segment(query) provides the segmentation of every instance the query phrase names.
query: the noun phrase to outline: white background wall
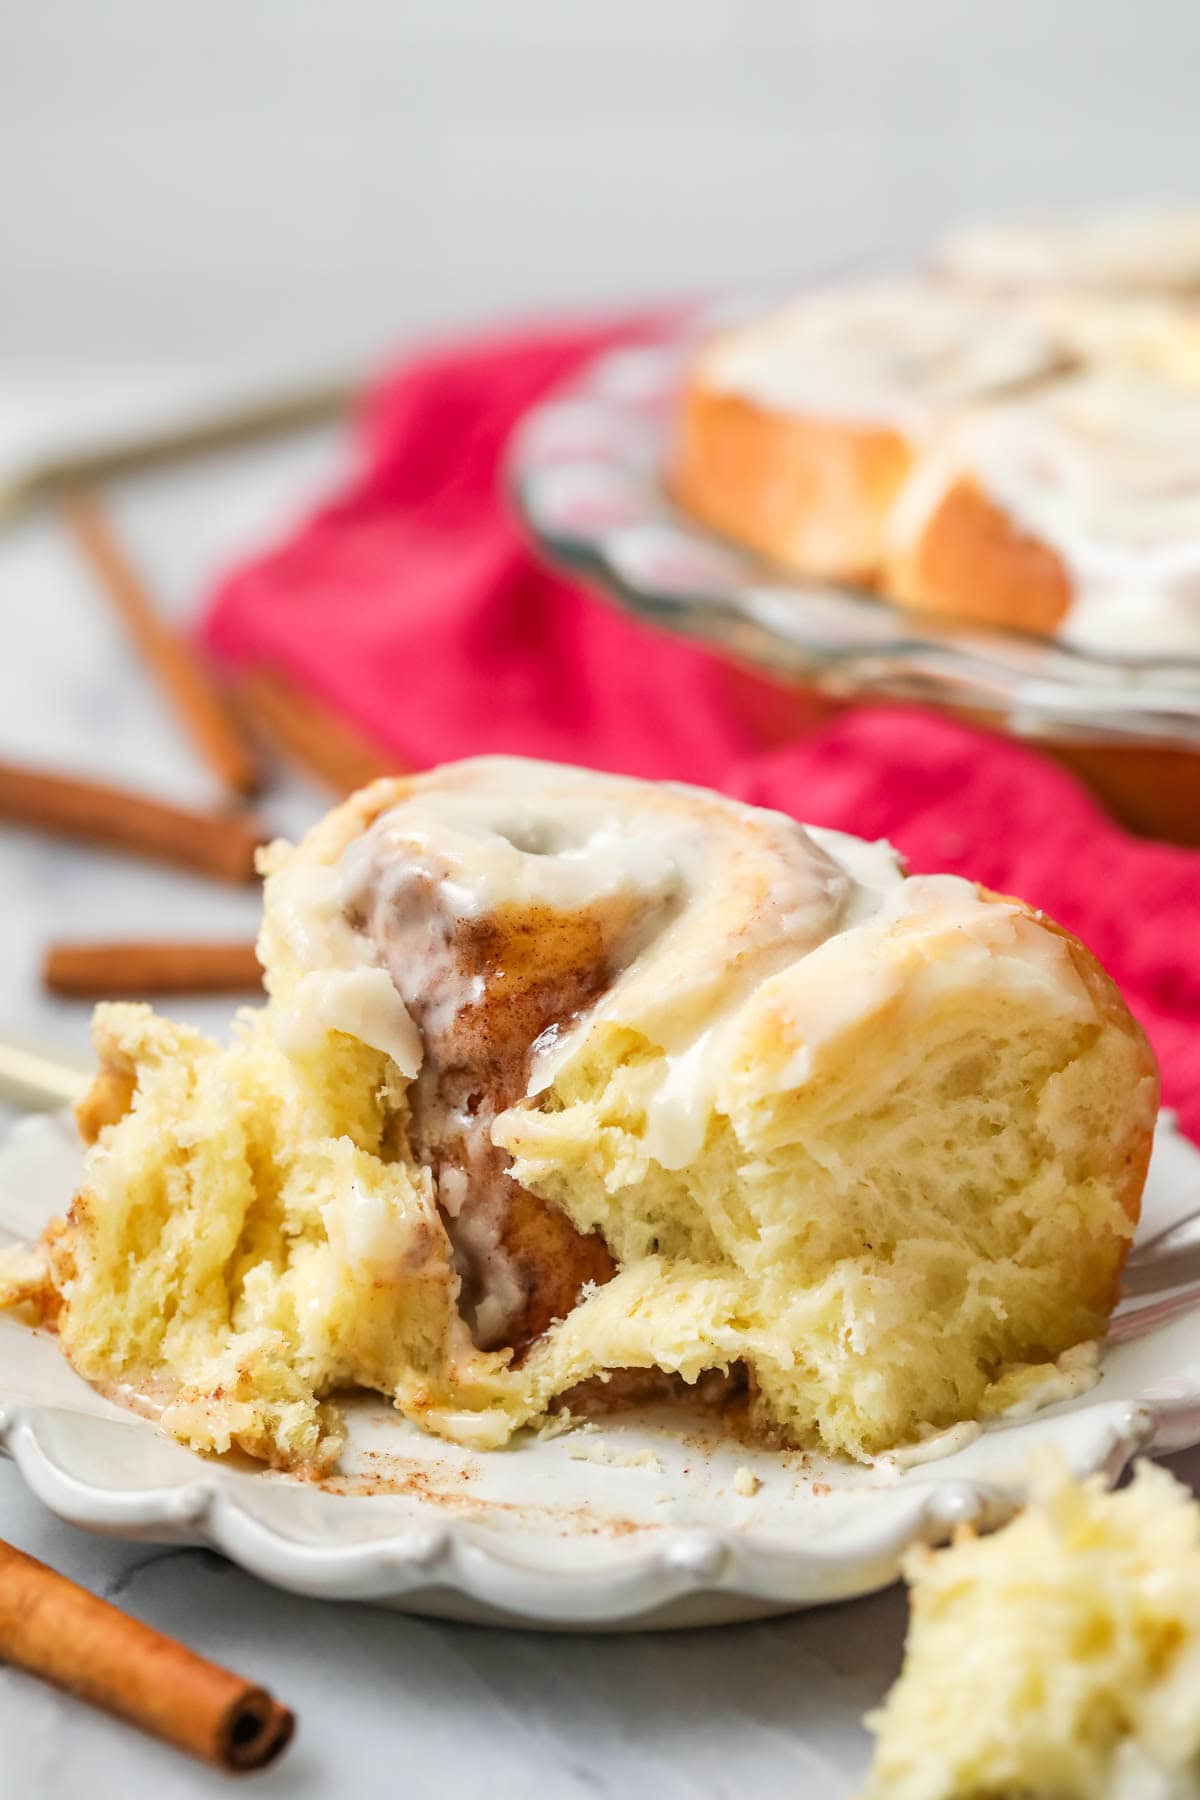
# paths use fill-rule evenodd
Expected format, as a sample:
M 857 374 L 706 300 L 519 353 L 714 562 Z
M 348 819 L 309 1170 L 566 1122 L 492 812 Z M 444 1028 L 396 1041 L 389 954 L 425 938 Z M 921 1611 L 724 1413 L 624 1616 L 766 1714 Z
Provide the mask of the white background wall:
M 783 273 L 914 241 L 951 219 L 980 210 L 1185 192 L 1200 187 L 1200 0 L 577 0 L 0 0 L 0 345 L 5 356 L 35 363 L 357 352 L 425 327 L 535 306 L 677 291 Z

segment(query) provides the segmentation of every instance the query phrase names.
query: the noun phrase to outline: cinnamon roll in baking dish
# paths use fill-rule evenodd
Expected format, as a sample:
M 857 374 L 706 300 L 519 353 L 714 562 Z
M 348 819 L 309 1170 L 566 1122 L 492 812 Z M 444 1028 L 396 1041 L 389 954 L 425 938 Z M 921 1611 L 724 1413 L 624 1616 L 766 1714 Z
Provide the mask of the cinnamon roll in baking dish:
M 951 877 L 907 877 L 891 851 L 704 792 L 501 758 L 375 783 L 338 808 L 298 846 L 270 850 L 261 940 L 269 1004 L 242 1017 L 228 1049 L 133 1005 L 99 1009 L 100 1074 L 79 1115 L 92 1150 L 70 1215 L 3 1270 L 3 1296 L 56 1324 L 65 1355 L 89 1379 L 132 1382 L 160 1396 L 164 1427 L 198 1449 L 241 1448 L 284 1467 L 321 1466 L 337 1454 L 340 1430 L 328 1396 L 351 1385 L 377 1389 L 432 1432 L 494 1446 L 614 1371 L 647 1371 L 699 1392 L 708 1371 L 745 1372 L 754 1423 L 777 1440 L 862 1456 L 1017 1399 L 1069 1348 L 1103 1333 L 1137 1213 L 1157 1103 L 1153 1058 L 1113 985 L 1082 946 L 1025 906 Z
M 703 346 L 686 372 L 665 479 L 683 510 L 798 575 L 871 587 L 889 600 L 969 620 L 1051 635 L 1092 650 L 1200 657 L 1200 585 L 1193 567 L 1200 544 L 1200 215 L 1032 234 L 971 233 L 943 251 L 934 274 L 812 290 L 788 307 L 728 331 Z

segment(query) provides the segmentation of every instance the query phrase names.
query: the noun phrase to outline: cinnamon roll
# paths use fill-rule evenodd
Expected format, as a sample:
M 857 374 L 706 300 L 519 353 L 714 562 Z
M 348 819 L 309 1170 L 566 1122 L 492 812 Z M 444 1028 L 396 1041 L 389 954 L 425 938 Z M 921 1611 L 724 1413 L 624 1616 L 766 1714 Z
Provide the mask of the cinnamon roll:
M 95 1031 L 101 1064 L 94 1096 L 80 1112 L 93 1143 L 70 1216 L 0 1271 L 0 1292 L 56 1324 L 63 1350 L 84 1376 L 158 1394 L 164 1427 L 198 1450 L 232 1445 L 285 1467 L 321 1467 L 338 1453 L 339 1427 L 329 1396 L 348 1385 L 377 1389 L 429 1430 L 475 1445 L 498 1445 L 614 1371 L 702 1394 L 741 1378 L 757 1427 L 784 1444 L 819 1444 L 857 1458 L 1010 1403 L 1072 1347 L 1103 1333 L 1137 1214 L 1156 1110 L 1157 1079 L 1148 1047 L 1115 988 L 1080 944 L 1020 903 L 939 875 L 907 877 L 892 851 L 697 790 L 508 759 L 476 761 L 373 784 L 327 816 L 299 846 L 274 845 L 268 856 L 261 954 L 270 999 L 242 1017 L 228 1048 L 134 1006 L 103 1007 Z M 616 1392 L 645 1395 L 645 1382 L 621 1375 Z

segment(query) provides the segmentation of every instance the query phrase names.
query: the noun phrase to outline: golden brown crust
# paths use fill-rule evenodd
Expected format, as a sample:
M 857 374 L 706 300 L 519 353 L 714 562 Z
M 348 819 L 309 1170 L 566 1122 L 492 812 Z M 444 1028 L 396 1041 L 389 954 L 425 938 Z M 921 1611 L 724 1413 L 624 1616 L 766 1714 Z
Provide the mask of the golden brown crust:
M 1131 1225 L 1136 1226 L 1140 1216 L 1143 1190 L 1149 1165 L 1160 1098 L 1160 1075 L 1156 1057 L 1142 1028 L 1130 1012 L 1118 987 L 1086 946 L 1064 928 L 1044 918 L 1042 924 L 1066 943 L 1074 968 L 1085 985 L 1106 1028 L 1120 1032 L 1134 1045 L 1137 1059 L 1137 1080 L 1144 1086 L 1142 1111 L 1138 1114 L 1130 1109 L 1128 1131 L 1119 1153 L 1118 1196 Z M 1115 1273 L 1114 1290 L 1128 1253 L 1131 1239 L 1124 1244 Z
M 1045 543 L 1018 528 L 1010 516 L 971 481 L 964 478 L 950 487 L 912 542 L 890 558 L 884 572 L 884 587 L 890 599 L 917 609 L 1047 635 L 1055 633 L 1071 605 L 1071 580 L 1058 554 Z
M 1048 545 L 1024 532 L 970 480 L 960 480 L 946 493 L 913 542 L 897 552 L 888 545 L 894 506 L 915 462 L 915 447 L 893 428 L 776 412 L 738 394 L 712 389 L 697 375 L 684 389 L 667 485 L 676 503 L 703 523 L 801 575 L 879 586 L 891 600 L 913 608 L 1045 635 L 1055 633 L 1071 605 L 1071 580 L 1059 556 Z
M 1119 1201 L 1134 1229 L 1140 1219 L 1143 1190 L 1151 1156 L 1160 1097 L 1160 1075 L 1157 1060 L 1142 1027 L 1132 1015 L 1121 991 L 1095 956 L 1073 933 L 1013 896 L 1001 895 L 983 888 L 986 897 L 1019 905 L 1026 915 L 1065 944 L 1074 969 L 1089 994 L 1104 1029 L 1120 1033 L 1134 1049 L 1136 1069 L 1135 1081 L 1141 1091 L 1141 1108 L 1130 1105 L 1126 1112 L 1127 1129 L 1122 1143 L 1104 1146 L 1108 1168 L 1115 1166 L 1115 1182 Z M 1114 1244 L 1114 1262 L 1110 1292 L 1100 1300 L 1101 1310 L 1110 1312 L 1118 1296 L 1120 1277 L 1132 1243 L 1132 1230 L 1129 1237 Z
M 881 564 L 885 524 L 912 463 L 912 448 L 894 429 L 774 412 L 736 394 L 711 389 L 698 377 L 685 390 L 667 486 L 680 506 L 716 530 L 803 575 L 870 582 Z

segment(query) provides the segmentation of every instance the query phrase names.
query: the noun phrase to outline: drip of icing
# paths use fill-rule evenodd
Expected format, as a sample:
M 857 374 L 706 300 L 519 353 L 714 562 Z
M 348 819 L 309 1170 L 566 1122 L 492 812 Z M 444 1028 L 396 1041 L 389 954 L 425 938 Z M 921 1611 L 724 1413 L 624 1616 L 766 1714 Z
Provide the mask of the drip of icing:
M 392 1281 L 439 1266 L 444 1240 L 437 1228 L 432 1200 L 422 1197 L 408 1206 L 393 1196 L 370 1192 L 355 1180 L 324 1208 L 324 1219 L 330 1243 L 339 1259 L 353 1266 L 371 1269 L 379 1280 Z
M 630 837 L 612 811 L 565 806 L 543 810 L 518 791 L 524 768 L 516 766 L 506 792 L 452 789 L 431 802 L 420 790 L 381 817 L 343 855 L 339 885 L 345 914 L 371 949 L 419 1028 L 424 1052 L 420 1073 L 410 1092 L 410 1133 L 417 1156 L 432 1169 L 464 1286 L 464 1309 L 481 1346 L 516 1341 L 535 1332 L 530 1309 L 573 1304 L 573 1291 L 549 1296 L 530 1279 L 509 1231 L 520 1193 L 509 1179 L 507 1155 L 492 1139 L 496 1115 L 524 1095 L 533 1050 L 593 1002 L 675 904 L 679 873 L 671 857 L 648 837 Z M 595 1279 L 607 1278 L 612 1264 L 599 1242 L 587 1252 Z M 525 1194 L 523 1217 L 544 1205 Z M 557 1214 L 545 1231 L 569 1232 Z
M 1053 1404 L 1072 1401 L 1097 1386 L 1100 1376 L 1099 1362 L 1100 1348 L 1097 1342 L 1089 1340 L 1070 1347 L 1052 1364 L 1039 1371 L 1032 1371 L 1018 1398 L 1000 1411 L 997 1416 L 1013 1421 L 1025 1419 Z
M 374 949 L 346 920 L 338 870 L 333 866 L 284 869 L 272 875 L 272 917 L 297 965 L 305 971 L 275 1013 L 276 1040 L 289 1055 L 301 1055 L 317 1047 L 325 1031 L 342 1031 L 392 1058 L 402 1076 L 413 1078 L 420 1068 L 422 1048 L 416 1025 L 387 973 L 378 964 Z
M 900 1446 L 876 1458 L 874 1467 L 886 1475 L 898 1474 L 909 1468 L 946 1458 L 968 1448 L 982 1433 L 982 1426 L 974 1421 L 962 1421 L 954 1425 L 929 1434 L 912 1443 Z

